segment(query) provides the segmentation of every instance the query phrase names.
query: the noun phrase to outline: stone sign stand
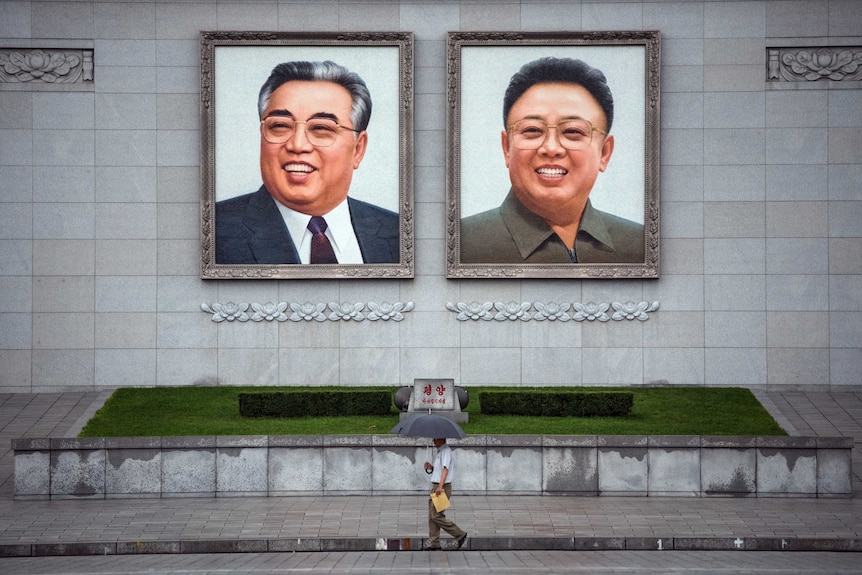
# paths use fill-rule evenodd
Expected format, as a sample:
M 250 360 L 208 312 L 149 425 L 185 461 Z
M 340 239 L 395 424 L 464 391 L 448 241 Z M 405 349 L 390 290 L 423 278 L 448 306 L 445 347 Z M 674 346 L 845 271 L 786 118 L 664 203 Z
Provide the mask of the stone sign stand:
M 467 413 L 461 411 L 460 401 L 456 393 L 456 387 L 453 379 L 414 379 L 414 384 L 407 411 L 400 414 L 401 419 L 420 413 L 429 413 L 451 419 L 458 423 L 466 423 L 469 417 Z

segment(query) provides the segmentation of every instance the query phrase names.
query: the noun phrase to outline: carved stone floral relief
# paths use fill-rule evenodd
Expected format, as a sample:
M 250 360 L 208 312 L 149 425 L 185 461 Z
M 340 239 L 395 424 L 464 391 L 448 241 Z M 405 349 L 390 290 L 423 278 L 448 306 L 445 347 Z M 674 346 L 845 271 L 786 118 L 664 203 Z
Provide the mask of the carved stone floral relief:
M 36 48 L 12 49 L 0 48 L 0 83 L 9 84 L 25 84 L 30 86 L 87 84 L 92 85 L 94 78 L 93 49 L 50 49 Z
M 767 79 L 771 82 L 797 82 L 838 81 L 862 81 L 862 47 L 850 47 L 838 46 L 832 47 L 767 48 Z
M 414 302 L 378 303 L 347 302 L 343 303 L 292 303 L 286 302 L 261 304 L 257 303 L 240 303 L 228 302 L 224 303 L 201 304 L 202 311 L 212 314 L 212 321 L 219 323 L 224 321 L 233 322 L 291 321 L 295 322 L 306 321 L 378 321 L 403 321 L 405 313 L 412 311 L 414 307 Z
M 659 310 L 659 302 L 625 302 L 596 303 L 518 302 L 483 302 L 450 302 L 446 304 L 447 309 L 456 313 L 458 321 L 530 321 L 569 322 L 597 321 L 601 322 L 631 320 L 647 321 L 649 317 L 648 313 Z
M 553 302 L 475 302 L 447 302 L 445 308 L 457 314 L 458 321 L 521 321 L 574 322 L 593 321 L 603 322 L 630 320 L 647 321 L 650 313 L 659 310 L 659 302 L 605 302 L 601 303 Z M 212 322 L 282 322 L 365 321 L 402 321 L 407 313 L 415 308 L 414 302 L 378 303 L 372 302 L 288 303 L 201 303 L 201 310 L 212 315 Z

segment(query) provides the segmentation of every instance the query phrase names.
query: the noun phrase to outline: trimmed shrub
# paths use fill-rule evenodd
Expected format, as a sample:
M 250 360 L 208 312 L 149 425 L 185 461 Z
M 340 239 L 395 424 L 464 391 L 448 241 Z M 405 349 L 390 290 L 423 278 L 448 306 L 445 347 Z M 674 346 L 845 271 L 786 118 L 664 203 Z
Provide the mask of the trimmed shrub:
M 506 415 L 560 417 L 617 417 L 629 415 L 632 411 L 634 394 L 630 392 L 547 392 L 533 390 L 529 391 L 500 391 L 482 392 L 480 396 L 481 412 L 486 415 Z
M 389 414 L 391 410 L 391 390 L 346 390 L 344 391 L 294 391 L 258 393 L 242 393 L 238 395 L 240 416 L 249 418 L 272 417 L 292 418 L 297 417 L 362 416 L 376 416 Z

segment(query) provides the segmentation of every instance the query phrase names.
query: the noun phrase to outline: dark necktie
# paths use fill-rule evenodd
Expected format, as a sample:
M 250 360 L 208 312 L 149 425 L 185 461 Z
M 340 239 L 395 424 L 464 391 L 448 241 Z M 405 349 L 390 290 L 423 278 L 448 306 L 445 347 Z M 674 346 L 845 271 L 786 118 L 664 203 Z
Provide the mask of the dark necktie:
M 333 264 L 338 263 L 331 244 L 325 233 L 327 228 L 327 224 L 324 218 L 320 216 L 315 216 L 311 218 L 307 227 L 312 234 L 310 264 Z

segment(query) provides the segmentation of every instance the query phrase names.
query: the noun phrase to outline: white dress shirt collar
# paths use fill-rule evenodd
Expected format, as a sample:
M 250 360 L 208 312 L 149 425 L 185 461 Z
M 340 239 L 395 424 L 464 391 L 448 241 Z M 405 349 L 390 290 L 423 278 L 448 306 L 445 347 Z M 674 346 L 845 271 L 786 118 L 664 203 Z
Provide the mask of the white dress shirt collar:
M 347 198 L 331 211 L 323 216 L 327 223 L 326 235 L 329 239 L 339 264 L 359 264 L 364 263 L 352 223 Z M 293 210 L 276 201 L 277 206 L 285 223 L 299 255 L 301 263 L 306 264 L 310 263 L 310 253 L 311 233 L 307 228 L 311 216 Z

